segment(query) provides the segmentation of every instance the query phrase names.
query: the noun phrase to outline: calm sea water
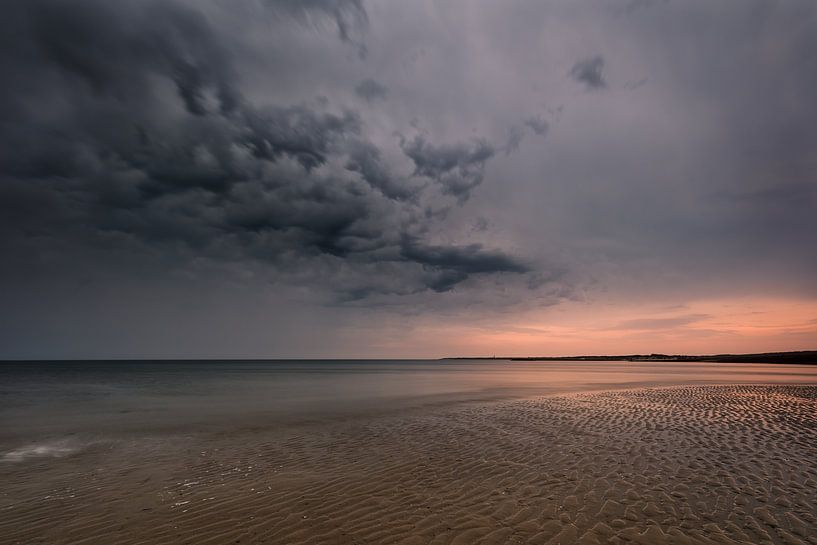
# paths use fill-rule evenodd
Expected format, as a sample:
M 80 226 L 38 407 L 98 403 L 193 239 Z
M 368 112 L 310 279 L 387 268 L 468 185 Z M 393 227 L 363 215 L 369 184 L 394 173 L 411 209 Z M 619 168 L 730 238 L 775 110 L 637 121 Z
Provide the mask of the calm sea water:
M 817 383 L 817 366 L 693 363 L 569 362 L 513 362 L 500 360 L 390 361 L 310 361 L 58 362 L 0 363 L 0 446 L 43 438 L 77 435 L 112 435 L 128 433 L 193 432 L 221 426 L 239 426 L 256 422 L 272 425 L 338 416 L 394 411 L 445 403 L 477 401 L 586 390 L 640 386 L 703 383 Z

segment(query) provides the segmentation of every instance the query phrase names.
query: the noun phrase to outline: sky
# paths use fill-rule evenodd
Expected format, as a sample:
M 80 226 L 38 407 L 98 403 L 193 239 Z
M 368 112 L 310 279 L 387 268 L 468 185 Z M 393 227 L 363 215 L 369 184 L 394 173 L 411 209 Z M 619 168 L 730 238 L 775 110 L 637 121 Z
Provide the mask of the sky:
M 0 358 L 353 358 L 640 353 L 717 353 L 817 349 L 817 4 L 811 0 L 712 2 L 708 0 L 415 0 L 7 0 L 0 28 L 0 286 Z

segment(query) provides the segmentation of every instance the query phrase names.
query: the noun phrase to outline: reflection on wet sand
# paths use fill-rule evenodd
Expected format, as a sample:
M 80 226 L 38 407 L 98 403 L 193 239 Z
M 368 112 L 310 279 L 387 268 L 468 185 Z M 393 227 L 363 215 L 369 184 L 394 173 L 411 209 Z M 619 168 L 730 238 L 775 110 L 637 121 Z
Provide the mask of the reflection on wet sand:
M 703 544 L 809 544 L 817 533 L 817 384 L 811 368 L 762 367 L 745 370 L 739 384 L 632 387 L 633 382 L 657 383 L 649 370 L 618 372 L 629 379 L 613 387 L 604 385 L 616 371 L 589 373 L 558 371 L 542 395 L 518 399 L 458 402 L 450 397 L 366 413 L 325 414 L 320 418 L 267 419 L 262 413 L 236 420 L 232 427 L 221 425 L 188 431 L 77 435 L 67 442 L 37 442 L 4 451 L 0 474 L 5 484 L 0 501 L 2 543 L 226 543 L 317 544 L 378 543 Z M 669 381 L 721 381 L 724 375 L 700 373 Z M 527 369 L 512 381 L 542 380 L 541 371 Z M 750 382 L 777 380 L 804 384 L 757 385 Z M 507 389 L 517 395 L 529 389 Z

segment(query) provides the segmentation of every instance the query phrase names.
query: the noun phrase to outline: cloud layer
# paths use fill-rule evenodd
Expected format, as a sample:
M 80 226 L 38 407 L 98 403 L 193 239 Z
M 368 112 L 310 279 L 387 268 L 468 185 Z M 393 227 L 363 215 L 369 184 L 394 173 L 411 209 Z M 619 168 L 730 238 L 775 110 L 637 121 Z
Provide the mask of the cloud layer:
M 106 2 L 87 0 L 79 2 L 28 2 L 14 21 L 19 47 L 28 55 L 11 54 L 4 61 L 7 71 L 17 75 L 4 92 L 9 119 L 2 133 L 5 205 L 14 212 L 11 237 L 36 228 L 55 238 L 71 238 L 81 245 L 95 245 L 101 237 L 119 236 L 124 243 L 147 244 L 171 258 L 201 257 L 231 261 L 258 260 L 277 270 L 326 269 L 323 285 L 334 285 L 339 296 L 346 297 L 348 288 L 331 273 L 331 263 L 360 273 L 354 284 L 363 284 L 375 264 L 401 280 L 400 292 L 445 291 L 476 274 L 525 273 L 527 269 L 499 250 L 484 250 L 479 243 L 439 245 L 423 240 L 454 200 L 461 205 L 482 181 L 485 165 L 495 152 L 485 140 L 435 144 L 422 133 L 402 142 L 403 153 L 416 165 L 413 172 L 387 162 L 357 111 L 318 97 L 293 104 L 255 103 L 245 92 L 229 40 L 202 12 L 179 2 Z M 335 22 L 343 42 L 353 42 L 352 29 L 368 22 L 361 3 L 271 3 L 274 16 L 290 16 L 308 26 L 326 16 Z M 387 88 L 368 78 L 354 88 L 367 101 L 387 98 Z M 378 293 L 381 284 L 375 277 L 364 292 Z M 53 89 L 60 89 L 59 97 L 45 103 Z
M 190 353 L 196 345 L 218 354 L 297 355 L 318 344 L 324 356 L 337 348 L 364 355 L 375 339 L 390 339 L 376 354 L 412 354 L 409 332 L 452 319 L 500 321 L 581 303 L 591 314 L 613 305 L 680 304 L 715 297 L 817 298 L 817 199 L 816 6 L 807 0 L 715 6 L 708 2 L 525 2 L 367 3 L 361 0 L 271 0 L 226 4 L 208 0 L 34 0 L 14 2 L 0 25 L 0 68 L 5 76 L 0 93 L 0 277 L 5 287 L 1 341 L 10 356 L 127 353 Z M 598 330 L 692 325 L 691 313 L 617 316 Z M 90 340 L 86 332 L 117 321 L 126 321 L 131 332 L 110 331 L 107 339 Z M 184 332 L 182 345 L 154 329 L 157 319 Z M 122 315 L 104 309 L 112 296 Z M 232 326 L 211 322 L 219 314 Z

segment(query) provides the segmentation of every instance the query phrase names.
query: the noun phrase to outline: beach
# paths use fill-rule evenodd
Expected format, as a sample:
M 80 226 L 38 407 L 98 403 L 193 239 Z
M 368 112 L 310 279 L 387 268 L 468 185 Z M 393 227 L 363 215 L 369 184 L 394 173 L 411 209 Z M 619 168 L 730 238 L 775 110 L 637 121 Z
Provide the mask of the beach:
M 611 363 L 571 368 L 543 363 L 510 371 L 493 362 L 447 369 L 413 395 L 340 402 L 309 411 L 289 404 L 287 410 L 263 412 L 257 404 L 216 405 L 219 416 L 193 421 L 173 417 L 174 408 L 165 406 L 165 419 L 147 411 L 137 427 L 133 412 L 118 413 L 122 419 L 93 420 L 96 432 L 79 428 L 75 419 L 55 419 L 68 432 L 61 434 L 46 425 L 26 436 L 22 428 L 4 432 L 0 457 L 0 543 L 143 543 L 418 544 L 519 543 L 644 544 L 817 543 L 817 368 L 803 366 L 667 367 L 648 375 L 650 367 Z M 526 373 L 527 379 L 497 391 L 473 387 L 453 393 L 441 387 L 447 373 L 475 376 L 476 370 Z M 408 385 L 430 372 L 424 367 L 385 367 L 387 374 Z M 360 380 L 372 386 L 370 374 L 383 372 L 382 366 L 361 373 Z M 5 403 L 5 416 L 23 410 Z M 99 400 L 86 400 L 78 406 L 98 407 Z

